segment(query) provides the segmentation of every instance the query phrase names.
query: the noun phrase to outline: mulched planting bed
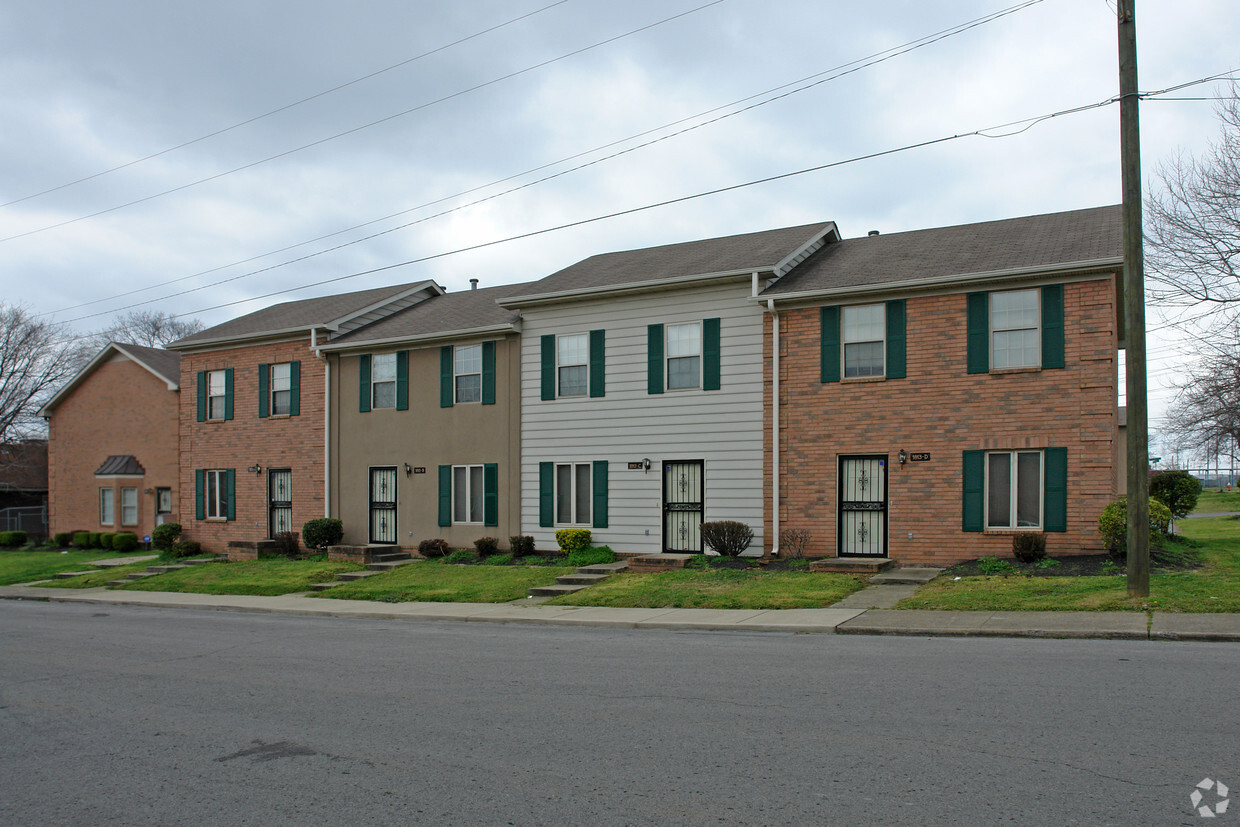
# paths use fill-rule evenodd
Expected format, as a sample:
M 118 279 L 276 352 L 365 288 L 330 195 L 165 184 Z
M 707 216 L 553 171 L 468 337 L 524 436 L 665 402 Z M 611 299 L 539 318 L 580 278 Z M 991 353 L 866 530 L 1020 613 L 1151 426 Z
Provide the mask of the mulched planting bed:
M 1055 559 L 1060 565 L 1040 566 L 1036 563 L 1023 563 L 1008 557 L 1003 561 L 1010 563 L 1016 571 L 984 571 L 982 560 L 972 560 L 947 568 L 943 576 L 956 577 L 998 575 L 1015 575 L 1041 577 L 1081 577 L 1123 574 L 1126 570 L 1126 561 L 1105 554 L 1067 556 Z M 1151 570 L 1164 572 L 1189 571 L 1199 568 L 1202 563 L 1189 546 L 1177 544 L 1166 555 L 1157 550 L 1152 551 Z

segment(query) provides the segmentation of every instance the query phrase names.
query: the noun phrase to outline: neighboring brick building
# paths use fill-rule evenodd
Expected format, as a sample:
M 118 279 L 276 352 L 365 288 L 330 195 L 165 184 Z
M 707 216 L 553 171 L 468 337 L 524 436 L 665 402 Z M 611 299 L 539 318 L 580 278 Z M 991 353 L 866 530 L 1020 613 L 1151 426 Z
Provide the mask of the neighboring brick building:
M 324 516 L 326 363 L 316 355 L 314 346 L 443 292 L 434 282 L 419 282 L 275 305 L 179 340 L 169 347 L 182 354 L 181 375 L 185 389 L 180 405 L 181 509 L 186 538 L 200 542 L 205 550 L 228 554 L 231 560 L 255 557 L 257 543 L 283 531 L 300 532 L 305 521 Z
M 1010 556 L 1013 532 L 1044 531 L 1053 556 L 1100 552 L 1097 516 L 1116 493 L 1117 351 L 1120 345 L 1117 279 L 1122 263 L 1119 206 L 832 242 L 760 295 L 778 315 L 766 317 L 767 378 L 773 377 L 773 341 L 779 349 L 777 382 L 766 382 L 766 536 L 801 528 L 811 532 L 808 556 L 891 557 L 905 564 L 943 565 L 981 556 Z
M 109 343 L 44 406 L 40 413 L 48 422 L 49 529 L 52 533 L 76 530 L 134 532 L 142 539 L 159 523 L 178 520 L 178 452 L 177 434 L 180 356 L 165 350 L 121 343 Z

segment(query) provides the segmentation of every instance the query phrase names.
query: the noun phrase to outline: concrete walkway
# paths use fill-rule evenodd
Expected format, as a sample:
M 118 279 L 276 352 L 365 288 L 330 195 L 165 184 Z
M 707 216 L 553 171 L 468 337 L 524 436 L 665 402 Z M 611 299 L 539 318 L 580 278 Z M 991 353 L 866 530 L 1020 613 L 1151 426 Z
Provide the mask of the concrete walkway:
M 818 609 L 762 610 L 658 609 L 545 606 L 528 601 L 499 604 L 441 603 L 387 603 L 319 598 L 298 594 L 279 596 L 232 596 L 91 589 L 72 590 L 31 586 L 0 587 L 0 599 L 31 600 L 72 603 L 279 613 L 312 616 L 590 626 L 647 629 L 900 635 L 1180 640 L 1240 642 L 1240 614 L 1154 614 L 1152 622 L 1144 612 L 969 612 L 851 608 L 840 605 Z M 916 586 L 889 585 L 872 589 L 902 589 Z

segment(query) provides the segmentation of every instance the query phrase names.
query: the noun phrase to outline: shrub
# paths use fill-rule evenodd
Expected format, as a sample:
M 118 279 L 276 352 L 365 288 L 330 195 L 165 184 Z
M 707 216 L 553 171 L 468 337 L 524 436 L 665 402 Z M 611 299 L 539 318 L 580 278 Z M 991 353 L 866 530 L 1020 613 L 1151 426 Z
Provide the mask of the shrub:
M 1022 563 L 1034 563 L 1046 557 L 1046 536 L 1040 532 L 1022 532 L 1012 535 L 1012 546 L 1013 556 Z
M 73 532 L 57 532 L 52 537 L 54 545 L 61 548 L 67 548 L 73 541 Z
M 340 544 L 343 538 L 343 525 L 341 520 L 336 518 L 319 518 L 307 521 L 302 527 L 302 536 L 304 543 L 308 548 L 317 549 L 325 549 L 330 546 Z
M 137 535 L 132 532 L 123 532 L 114 534 L 111 539 L 112 549 L 118 552 L 129 552 L 139 549 L 139 541 Z
M 701 523 L 701 535 L 704 542 L 707 546 L 721 555 L 736 557 L 748 548 L 753 538 L 753 530 L 745 524 L 737 521 L 726 521 L 707 522 Z
M 0 532 L 0 547 L 10 548 L 15 547 L 24 546 L 28 540 L 26 531 L 15 530 L 17 531 L 10 531 Z
M 179 540 L 174 542 L 171 548 L 171 556 L 179 558 L 198 556 L 202 553 L 201 543 L 191 540 Z
M 489 537 L 482 537 L 474 541 L 474 545 L 478 555 L 481 557 L 486 557 L 498 553 L 499 542 L 497 538 Z
M 533 536 L 523 535 L 517 535 L 509 538 L 511 552 L 514 557 L 522 557 L 532 555 L 535 551 L 535 542 Z
M 181 534 L 183 529 L 180 523 L 168 522 L 155 527 L 152 532 L 151 536 L 152 540 L 152 546 L 156 549 L 163 551 L 169 551 Z
M 1167 506 L 1174 518 L 1178 519 L 1187 516 L 1195 507 L 1203 487 L 1201 482 L 1186 471 L 1180 470 L 1168 470 L 1153 473 L 1149 480 L 1149 494 Z
M 74 547 L 81 549 L 89 548 L 90 541 L 89 538 L 90 536 L 88 532 L 80 531 L 82 532 L 74 532 L 72 541 Z
M 116 534 L 112 532 L 102 532 L 98 534 L 99 539 L 98 544 L 100 548 L 107 549 L 112 549 L 112 541 Z
M 1102 536 L 1104 544 L 1111 554 L 1125 559 L 1127 547 L 1126 541 L 1127 525 L 1126 498 L 1121 497 L 1104 508 L 1099 518 L 1099 531 Z M 1160 501 L 1151 497 L 1149 501 L 1149 529 L 1152 540 L 1160 538 L 1167 532 L 1171 519 L 1170 509 Z
M 708 555 L 698 553 L 685 562 L 685 568 L 690 569 L 703 570 L 710 568 Z
M 978 568 L 981 573 L 985 575 L 995 575 L 1004 576 L 1016 573 L 1019 570 L 1009 561 L 1000 559 L 993 557 L 983 557 L 978 559 Z
M 448 554 L 449 548 L 447 541 L 441 538 L 434 538 L 421 541 L 418 546 L 418 551 L 421 556 L 427 558 L 442 557 Z
M 464 549 L 454 550 L 444 558 L 444 562 L 450 564 L 469 564 L 477 561 L 478 557 L 474 552 Z
M 568 553 L 566 563 L 571 566 L 580 567 L 615 562 L 616 556 L 610 547 L 601 546 L 592 548 L 578 549 Z
M 101 542 L 101 533 L 97 532 L 89 532 L 88 535 L 87 547 L 94 549 L 102 548 Z
M 592 535 L 590 529 L 562 529 L 555 532 L 556 541 L 561 551 L 570 552 L 591 547 Z
M 813 536 L 808 529 L 795 528 L 782 531 L 779 542 L 781 554 L 790 559 L 798 560 L 803 558 L 805 549 Z
M 300 556 L 301 549 L 299 535 L 297 532 L 286 531 L 282 532 L 278 532 L 271 537 L 274 544 L 273 554 L 290 559 L 295 559 Z

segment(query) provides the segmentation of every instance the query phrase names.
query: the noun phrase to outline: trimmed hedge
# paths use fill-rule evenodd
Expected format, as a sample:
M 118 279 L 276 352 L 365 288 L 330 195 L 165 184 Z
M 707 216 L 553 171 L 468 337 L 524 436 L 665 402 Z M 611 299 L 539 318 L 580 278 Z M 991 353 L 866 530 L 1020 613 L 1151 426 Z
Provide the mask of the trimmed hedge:
M 62 548 L 68 547 L 73 541 L 73 532 L 58 532 L 53 535 L 53 541 L 56 546 Z
M 171 550 L 183 531 L 182 525 L 174 522 L 167 522 L 155 527 L 152 532 L 151 537 L 151 541 L 152 547 L 161 551 L 167 551 Z
M 341 520 L 336 518 L 319 518 L 310 520 L 303 524 L 302 537 L 304 544 L 309 548 L 322 550 L 330 546 L 340 544 L 343 538 L 343 525 Z
M 139 541 L 137 535 L 131 532 L 122 532 L 112 535 L 111 540 L 111 549 L 118 552 L 127 552 L 139 549 Z
M 744 523 L 724 520 L 726 521 L 706 522 L 702 523 L 700 529 L 703 542 L 711 549 L 724 556 L 737 557 L 748 548 L 752 541 L 754 536 L 752 529 Z
M 15 530 L 17 531 L 10 531 L 0 532 L 0 547 L 13 548 L 26 545 L 28 539 L 26 531 Z
M 511 552 L 514 557 L 521 557 L 531 555 L 535 552 L 535 541 L 532 536 L 524 535 L 516 535 L 509 538 Z
M 592 535 L 590 529 L 562 529 L 555 532 L 555 537 L 560 549 L 565 552 L 571 552 L 591 547 Z
M 1127 545 L 1127 528 L 1126 497 L 1122 497 L 1105 507 L 1099 519 L 1099 531 L 1108 550 L 1114 556 L 1126 559 Z M 1167 533 L 1172 518 L 1170 510 L 1164 503 L 1150 496 L 1149 503 L 1149 529 L 1151 542 L 1159 539 Z
M 89 532 L 82 531 L 78 532 L 74 532 L 72 536 L 72 542 L 74 547 L 81 549 L 86 549 L 90 547 L 90 536 Z
M 99 535 L 99 548 L 110 550 L 113 548 L 112 540 L 117 535 L 113 532 L 101 532 Z

